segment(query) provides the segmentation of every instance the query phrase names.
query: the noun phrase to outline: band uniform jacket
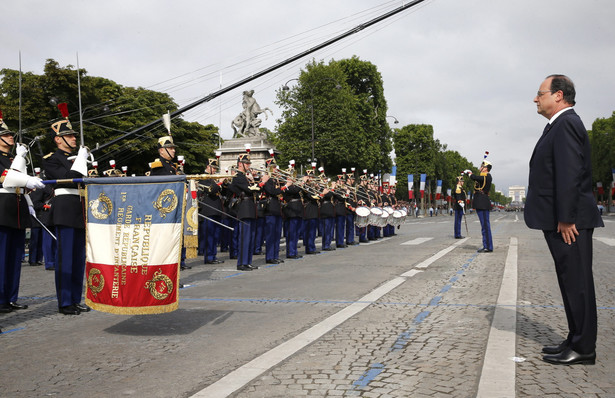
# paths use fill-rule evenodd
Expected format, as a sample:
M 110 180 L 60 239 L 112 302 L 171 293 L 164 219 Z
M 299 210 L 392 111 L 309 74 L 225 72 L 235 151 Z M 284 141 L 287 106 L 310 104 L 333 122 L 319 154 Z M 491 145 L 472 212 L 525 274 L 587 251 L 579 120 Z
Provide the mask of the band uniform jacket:
M 306 191 L 304 197 L 305 203 L 304 218 L 305 220 L 312 219 L 318 219 L 320 216 L 319 212 L 320 200 L 314 197 L 315 196 Z
M 529 183 L 524 212 L 525 222 L 529 228 L 550 231 L 556 230 L 558 222 L 574 223 L 577 229 L 590 229 L 604 226 L 592 192 L 591 151 L 587 132 L 581 120 L 574 110 L 570 109 L 559 115 L 545 131 L 537 143 L 530 160 Z
M 61 226 L 81 229 L 85 229 L 84 208 L 84 202 L 80 195 L 67 194 L 69 195 L 58 195 L 53 198 L 50 203 L 50 223 L 54 226 Z M 82 174 L 71 169 L 73 162 L 67 158 L 72 154 L 59 149 L 43 158 L 43 164 L 46 177 L 53 180 L 58 179 L 68 179 L 83 178 Z M 75 183 L 64 183 L 55 185 L 54 189 L 62 188 L 79 189 L 79 184 Z
M 199 206 L 199 213 L 204 216 L 221 216 L 223 208 L 222 201 L 220 196 L 221 188 L 213 179 L 207 179 L 200 182 L 199 185 L 203 188 L 200 195 L 200 201 L 202 202 Z
M 489 197 L 489 193 L 492 183 L 492 178 L 490 173 L 481 173 L 481 175 L 470 174 L 470 178 L 475 182 L 474 191 L 474 196 L 472 201 L 472 205 L 474 209 L 479 210 L 491 210 L 491 202 Z
M 23 230 L 30 226 L 30 216 L 26 200 L 25 199 L 22 194 L 0 192 L 0 225 L 6 227 Z M 0 151 L 0 175 L 11 166 L 13 159 L 10 154 Z M 23 193 L 24 188 L 18 188 Z
M 281 216 L 282 214 L 281 205 L 279 197 L 283 192 L 278 183 L 274 178 L 270 178 L 263 186 L 263 191 L 265 192 L 267 205 L 265 209 L 265 215 Z
M 36 213 L 37 218 L 46 226 L 49 226 L 49 216 L 50 212 L 48 208 L 45 208 L 45 205 L 48 205 L 53 197 L 53 188 L 49 185 L 45 185 L 44 189 L 37 189 L 33 190 L 30 194 L 30 198 L 32 201 L 33 207 Z M 34 219 L 32 222 L 32 226 L 41 227 Z
M 461 207 L 458 202 L 461 201 L 465 204 L 466 200 L 466 194 L 463 188 L 458 186 L 456 186 L 453 190 L 452 196 L 454 201 L 454 210 L 457 211 L 463 211 L 464 208 Z
M 150 176 L 156 176 L 173 175 L 182 174 L 178 170 L 177 164 L 174 163 L 162 157 L 158 159 L 151 163 L 151 167 Z
M 322 197 L 320 209 L 320 218 L 330 218 L 335 217 L 335 208 L 333 203 L 334 193 L 330 191 Z
M 256 205 L 254 197 L 254 191 L 250 189 L 250 186 L 247 178 L 243 172 L 238 171 L 233 178 L 231 183 L 229 186 L 230 191 L 234 193 L 235 196 L 239 201 L 236 208 L 238 219 L 255 219 L 257 215 Z
M 341 191 L 334 191 L 334 195 L 335 211 L 336 216 L 345 216 L 347 213 L 346 203 L 345 192 Z
M 304 215 L 304 208 L 302 200 L 302 190 L 298 186 L 292 185 L 283 193 L 285 204 L 283 210 L 284 216 L 287 218 L 302 218 Z

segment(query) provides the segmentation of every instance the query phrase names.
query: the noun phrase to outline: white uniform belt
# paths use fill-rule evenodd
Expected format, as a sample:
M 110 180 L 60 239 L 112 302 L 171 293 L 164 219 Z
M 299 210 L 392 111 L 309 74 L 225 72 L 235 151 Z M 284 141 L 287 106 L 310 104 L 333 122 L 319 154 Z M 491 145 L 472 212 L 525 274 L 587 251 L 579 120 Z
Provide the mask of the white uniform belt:
M 55 194 L 56 196 L 65 195 L 80 195 L 79 189 L 73 188 L 56 188 L 55 190 Z
M 17 188 L 11 187 L 13 188 L 7 188 L 1 187 L 0 189 L 0 193 L 10 193 L 14 194 L 17 193 Z

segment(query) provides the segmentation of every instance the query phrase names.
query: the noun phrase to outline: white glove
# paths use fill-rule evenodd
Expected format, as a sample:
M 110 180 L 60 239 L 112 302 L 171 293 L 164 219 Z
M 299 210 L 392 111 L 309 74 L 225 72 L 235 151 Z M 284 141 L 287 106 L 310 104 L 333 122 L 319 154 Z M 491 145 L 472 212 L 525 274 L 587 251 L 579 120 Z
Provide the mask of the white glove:
M 472 175 L 472 171 L 468 169 L 466 169 L 465 171 L 464 169 L 464 174 Z
M 76 171 L 85 176 L 87 175 L 87 159 L 89 154 L 87 148 L 83 147 L 81 147 L 78 152 L 77 156 L 74 161 L 73 165 L 70 169 Z
M 36 217 L 36 213 L 34 208 L 32 206 L 28 206 L 29 211 L 30 215 Z
M 25 157 L 28 152 L 28 147 L 25 145 L 21 144 L 17 144 L 16 147 L 16 155 L 22 157 L 26 158 Z
M 32 190 L 33 189 L 41 189 L 45 188 L 45 184 L 43 184 L 41 179 L 37 177 L 32 177 L 30 175 L 28 179 L 27 179 L 25 187 Z
M 89 154 L 88 149 L 85 147 L 80 147 L 79 151 L 78 152 L 77 157 L 85 159 L 87 161 Z

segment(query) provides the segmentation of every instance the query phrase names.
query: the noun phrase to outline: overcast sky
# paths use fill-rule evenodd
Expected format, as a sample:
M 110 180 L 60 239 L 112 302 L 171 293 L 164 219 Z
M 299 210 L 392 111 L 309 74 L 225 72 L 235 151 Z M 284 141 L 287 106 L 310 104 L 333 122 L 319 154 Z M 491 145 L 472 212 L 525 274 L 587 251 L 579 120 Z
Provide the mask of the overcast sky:
M 307 62 L 347 58 L 355 55 L 376 65 L 382 76 L 390 114 L 401 122 L 391 127 L 420 123 L 433 124 L 435 137 L 478 166 L 486 150 L 493 165 L 494 185 L 506 194 L 510 185 L 527 185 L 528 160 L 547 120 L 537 114 L 533 98 L 544 77 L 555 72 L 571 76 L 577 87 L 577 110 L 589 130 L 595 118 L 610 117 L 615 109 L 615 44 L 615 0 L 428 0 L 395 17 L 225 95 L 184 115 L 185 119 L 220 125 L 223 138 L 232 138 L 231 121 L 241 110 L 241 91 L 253 88 L 259 105 L 273 109 L 274 115 L 262 125 L 273 130 L 281 111 L 274 105 L 275 91 L 298 74 Z M 378 0 L 267 0 L 255 1 L 149 0 L 93 1 L 71 0 L 2 0 L 2 41 L 0 45 L 0 68 L 18 69 L 20 52 L 23 72 L 41 73 L 46 59 L 53 58 L 63 66 L 76 63 L 78 52 L 80 65 L 89 75 L 106 77 L 126 86 L 139 86 L 169 93 L 181 106 L 260 71 L 403 4 Z

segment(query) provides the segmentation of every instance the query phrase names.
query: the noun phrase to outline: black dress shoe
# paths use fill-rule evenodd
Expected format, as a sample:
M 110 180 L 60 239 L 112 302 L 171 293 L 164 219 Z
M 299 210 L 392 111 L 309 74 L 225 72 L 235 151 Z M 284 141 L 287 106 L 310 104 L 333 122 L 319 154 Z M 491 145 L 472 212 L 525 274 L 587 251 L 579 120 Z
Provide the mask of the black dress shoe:
M 237 270 L 242 271 L 252 271 L 252 268 L 248 266 L 240 265 L 241 266 L 237 266 Z
M 320 251 L 306 251 L 305 254 L 308 255 L 315 255 L 320 253 Z
M 569 365 L 580 364 L 591 365 L 595 364 L 596 355 L 595 351 L 589 354 L 581 354 L 574 351 L 568 346 L 565 350 L 558 354 L 546 355 L 542 358 L 544 361 L 552 364 Z
M 250 264 L 245 266 L 246 267 L 247 267 L 252 270 L 256 270 L 260 268 L 258 266 L 254 266 Z
M 239 258 L 236 256 L 230 256 L 230 258 L 231 260 Z
M 81 313 L 80 312 L 75 306 L 71 305 L 70 306 L 60 307 L 59 309 L 59 313 L 61 313 L 65 315 L 78 315 Z
M 272 259 L 270 260 L 266 260 L 266 263 L 269 264 L 278 264 L 278 261 L 274 260 L 276 259 Z
M 490 250 L 485 248 L 482 248 L 480 249 L 476 252 L 481 253 L 488 253 L 493 251 L 494 250 Z
M 288 259 L 299 259 L 303 257 L 304 256 L 298 255 L 294 255 L 296 256 L 287 256 Z
M 369 240 L 361 240 L 358 242 L 363 243 L 369 243 Z
M 546 354 L 558 354 L 564 351 L 568 346 L 568 342 L 565 340 L 558 345 L 556 346 L 545 346 L 542 348 L 542 352 Z
M 284 263 L 284 260 L 277 258 L 279 259 L 275 259 L 276 262 L 279 263 Z
M 337 249 L 330 247 L 328 248 L 324 248 L 321 250 L 326 251 L 333 251 Z
M 206 261 L 205 264 L 219 264 L 224 263 L 224 260 L 220 260 L 214 259 L 216 260 Z
M 74 304 L 75 308 L 79 310 L 81 312 L 87 312 L 91 311 L 91 307 L 88 306 L 83 304 L 77 303 L 78 304 Z
M 353 245 L 351 246 L 359 245 L 359 242 L 351 242 L 353 243 L 349 243 L 348 245 Z
M 8 304 L 3 304 L 1 305 L 0 306 L 0 313 L 9 313 L 13 311 L 13 308 Z
M 193 268 L 191 266 L 184 265 L 180 266 L 181 271 L 182 270 L 191 269 Z
M 348 246 L 346 245 L 338 245 L 340 246 L 336 246 L 336 248 L 345 248 Z
M 463 236 L 456 236 L 455 239 L 462 239 L 465 237 Z
M 8 305 L 14 310 L 18 310 L 27 309 L 28 307 L 28 305 L 23 305 L 12 302 Z
M 55 271 L 55 267 L 51 267 L 49 268 L 44 269 L 47 271 Z

